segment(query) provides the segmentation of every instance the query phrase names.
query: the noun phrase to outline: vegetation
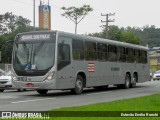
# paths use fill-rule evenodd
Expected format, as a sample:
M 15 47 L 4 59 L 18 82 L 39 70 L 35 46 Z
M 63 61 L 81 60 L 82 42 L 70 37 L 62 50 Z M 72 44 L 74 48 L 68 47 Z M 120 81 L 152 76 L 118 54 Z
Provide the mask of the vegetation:
M 133 113 L 135 112 L 133 111 L 137 111 L 141 112 L 141 111 L 145 113 L 145 111 L 157 111 L 159 113 L 158 111 L 160 111 L 160 103 L 159 98 L 160 100 L 160 94 L 154 94 L 156 95 L 151 95 L 143 97 L 129 99 L 114 101 L 113 102 L 101 103 L 90 105 L 83 106 L 77 107 L 64 108 L 53 110 L 53 113 L 57 111 L 73 111 L 73 114 L 75 111 L 102 111 L 100 112 L 107 111 L 127 111 Z M 144 120 L 148 119 L 153 120 L 157 120 L 160 118 L 156 117 L 120 117 L 114 116 L 116 117 L 108 117 L 107 119 L 112 120 L 118 119 L 119 120 L 127 119 L 128 120 Z M 104 120 L 107 118 L 105 117 L 85 117 L 81 118 L 75 117 L 56 117 L 53 119 L 61 120 L 62 118 L 62 120 L 67 118 L 73 120 L 71 119 L 81 120 L 86 119 L 84 120 L 95 119 L 95 120 L 104 119 Z M 86 112 L 86 116 L 88 116 L 87 112 Z M 75 116 L 72 114 L 71 114 L 71 115 Z M 54 114 L 53 115 L 54 117 Z
M 62 10 L 66 11 L 61 15 L 71 20 L 75 23 L 75 33 L 77 33 L 77 26 L 85 17 L 89 12 L 93 11 L 93 9 L 88 5 L 83 5 L 83 6 L 79 8 L 73 7 L 65 8 L 67 7 L 62 7 Z
M 159 47 L 160 45 L 160 28 L 156 28 L 153 24 L 152 26 L 145 26 L 141 28 L 135 27 L 120 28 L 117 26 L 111 26 L 109 27 L 108 36 L 109 39 L 120 41 L 134 44 L 139 44 L 144 46 L 155 47 Z M 105 29 L 101 31 L 103 32 L 97 33 L 92 33 L 88 35 L 98 37 L 102 38 L 105 38 L 105 30 Z
M 12 13 L 8 13 L 8 12 L 2 15 L 0 15 L 0 43 L 1 59 L 2 57 L 1 62 L 4 63 L 11 63 L 11 62 L 12 46 L 13 48 L 12 42 L 8 42 L 14 40 L 15 36 L 19 33 L 24 32 L 33 31 L 34 29 L 32 26 L 30 26 L 31 21 L 29 19 L 25 18 L 24 18 L 21 16 L 13 15 Z M 35 28 L 35 29 L 36 30 L 40 30 L 39 28 Z
M 10 33 L 15 31 L 18 27 L 28 27 L 29 26 L 31 21 L 28 19 L 21 17 L 23 16 L 18 16 L 14 15 L 11 13 L 8 12 L 3 15 L 0 15 L 0 34 Z
M 124 42 L 135 44 L 139 44 L 140 42 L 140 37 L 132 30 L 133 29 L 129 27 L 127 28 L 120 28 L 117 26 L 110 26 L 109 28 L 108 35 L 108 39 L 119 41 Z M 91 36 L 99 37 L 101 38 L 105 38 L 105 28 L 102 32 L 98 33 L 88 34 Z

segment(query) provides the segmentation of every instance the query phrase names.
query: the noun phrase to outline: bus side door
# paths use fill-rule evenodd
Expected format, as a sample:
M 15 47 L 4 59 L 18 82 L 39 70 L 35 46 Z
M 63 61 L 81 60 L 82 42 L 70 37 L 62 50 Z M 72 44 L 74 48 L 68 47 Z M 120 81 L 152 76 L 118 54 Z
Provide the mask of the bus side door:
M 58 78 L 57 84 L 59 89 L 61 88 L 62 89 L 72 88 L 73 87 L 72 78 L 73 80 L 72 76 L 73 77 L 71 73 L 72 73 L 72 68 L 73 70 L 71 62 L 71 40 L 70 38 L 60 37 L 58 41 L 58 51 L 57 62 Z

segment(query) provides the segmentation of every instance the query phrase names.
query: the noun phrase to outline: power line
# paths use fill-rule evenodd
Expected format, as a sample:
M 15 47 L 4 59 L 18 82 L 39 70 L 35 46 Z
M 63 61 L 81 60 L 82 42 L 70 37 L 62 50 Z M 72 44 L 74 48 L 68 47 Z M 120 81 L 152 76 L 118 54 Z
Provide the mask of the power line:
M 115 14 L 116 13 L 112 13 L 102 14 L 101 12 L 101 16 L 102 16 L 106 17 L 106 21 L 101 20 L 101 23 L 105 23 L 107 24 L 101 26 L 105 26 L 106 36 L 107 39 L 108 35 L 109 22 L 115 22 L 115 19 L 109 19 L 109 16 L 114 16 Z

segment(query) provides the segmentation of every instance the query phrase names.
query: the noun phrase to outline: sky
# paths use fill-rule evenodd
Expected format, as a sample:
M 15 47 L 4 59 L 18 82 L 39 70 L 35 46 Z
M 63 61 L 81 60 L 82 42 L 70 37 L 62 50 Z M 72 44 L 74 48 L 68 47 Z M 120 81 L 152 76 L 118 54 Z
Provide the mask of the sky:
M 67 32 L 74 33 L 75 24 L 71 21 L 72 20 L 67 19 L 61 15 L 64 11 L 60 9 L 64 6 L 67 7 L 75 6 L 76 7 L 82 7 L 84 4 L 89 5 L 93 8 L 93 11 L 88 14 L 78 25 L 78 28 L 77 33 L 80 34 L 85 34 L 99 32 L 103 29 L 99 26 L 106 24 L 105 23 L 101 23 L 101 20 L 105 21 L 105 17 L 102 17 L 101 14 L 114 13 L 115 13 L 115 16 L 110 16 L 109 19 L 115 19 L 115 22 L 112 22 L 108 24 L 111 25 L 115 25 L 121 27 L 125 27 L 129 26 L 134 27 L 142 27 L 146 25 L 154 25 L 158 28 L 160 28 L 160 0 L 50 0 L 51 12 L 51 29 L 54 30 L 58 30 Z M 33 25 L 33 0 L 0 0 L 0 14 L 3 14 L 7 12 L 11 12 L 16 15 L 20 15 L 31 20 L 31 25 Z M 36 27 L 38 27 L 38 8 L 40 1 L 40 0 L 35 0 L 36 2 Z M 48 0 L 41 0 L 45 3 L 48 3 Z

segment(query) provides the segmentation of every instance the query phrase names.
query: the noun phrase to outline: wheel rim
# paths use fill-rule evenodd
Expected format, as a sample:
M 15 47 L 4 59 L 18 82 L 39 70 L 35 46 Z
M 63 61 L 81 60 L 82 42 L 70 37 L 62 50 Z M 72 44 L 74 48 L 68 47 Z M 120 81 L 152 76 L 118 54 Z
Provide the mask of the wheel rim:
M 76 85 L 76 87 L 77 91 L 81 91 L 82 89 L 82 84 L 81 80 L 77 80 Z
M 130 79 L 128 75 L 126 77 L 126 87 L 128 88 L 130 84 Z
M 136 83 L 137 78 L 134 74 L 132 82 L 132 86 L 135 86 L 136 84 Z

